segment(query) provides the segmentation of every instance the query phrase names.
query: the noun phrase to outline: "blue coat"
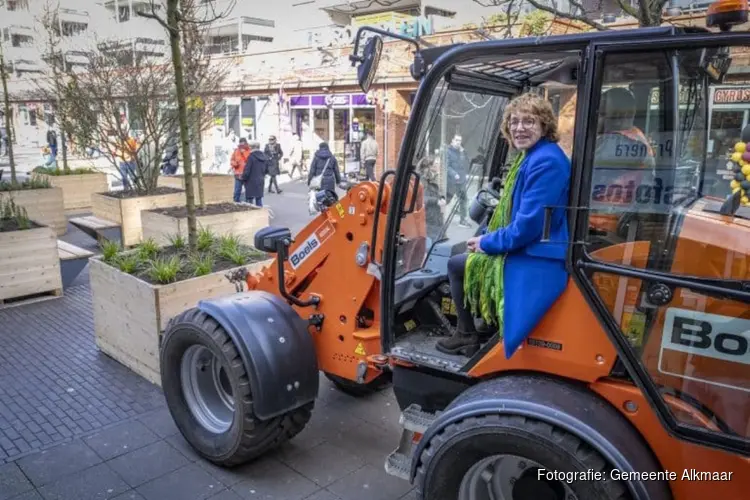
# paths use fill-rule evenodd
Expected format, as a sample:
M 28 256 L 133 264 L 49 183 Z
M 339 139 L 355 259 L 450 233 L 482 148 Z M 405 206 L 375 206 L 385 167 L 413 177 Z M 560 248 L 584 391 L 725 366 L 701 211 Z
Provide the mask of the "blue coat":
M 506 360 L 512 356 L 567 287 L 568 275 L 565 265 L 569 236 L 566 213 L 563 208 L 556 208 L 553 212 L 549 243 L 542 243 L 545 210 L 547 206 L 564 207 L 568 203 L 571 163 L 558 145 L 542 138 L 529 150 L 520 168 L 512 197 L 511 221 L 508 226 L 482 236 L 480 242 L 481 249 L 489 255 L 506 254 L 504 273 L 504 343 Z

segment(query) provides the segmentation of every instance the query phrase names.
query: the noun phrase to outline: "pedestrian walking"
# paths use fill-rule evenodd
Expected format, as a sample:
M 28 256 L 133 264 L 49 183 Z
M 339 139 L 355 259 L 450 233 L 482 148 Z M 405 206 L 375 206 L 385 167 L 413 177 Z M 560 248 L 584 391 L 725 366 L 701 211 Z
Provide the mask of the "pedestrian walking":
M 268 161 L 268 169 L 267 174 L 270 178 L 268 188 L 268 192 L 271 193 L 271 187 L 274 186 L 277 194 L 281 194 L 283 192 L 278 188 L 277 176 L 280 175 L 280 162 L 284 154 L 282 149 L 275 136 L 270 136 L 268 144 L 265 147 L 264 154 Z
M 138 146 L 134 138 L 128 135 L 126 139 L 120 142 L 119 150 L 117 153 L 121 160 L 120 165 L 120 172 L 123 183 L 123 188 L 126 190 L 132 189 L 133 186 L 131 180 L 135 183 L 136 173 L 135 157 L 138 150 Z
M 360 153 L 365 165 L 366 179 L 364 180 L 375 181 L 375 166 L 379 152 L 378 145 L 371 130 L 367 130 L 366 138 L 362 143 Z
M 324 190 L 336 192 L 336 187 L 341 181 L 341 175 L 337 160 L 330 150 L 329 146 L 326 142 L 322 142 L 311 163 L 309 171 L 307 184 L 313 191 Z
M 46 165 L 56 164 L 56 160 L 58 147 L 57 142 L 57 135 L 53 128 L 49 128 L 46 137 L 47 144 L 50 152 L 50 155 Z
M 303 159 L 303 144 L 296 132 L 292 137 L 292 141 L 291 150 L 289 154 L 289 159 L 291 166 L 290 178 L 293 178 L 295 170 L 299 170 L 300 179 L 304 178 Z
M 235 203 L 240 203 L 242 191 L 244 185 L 242 177 L 248 159 L 251 153 L 251 150 L 245 138 L 240 138 L 238 148 L 233 152 L 230 164 L 230 173 L 233 173 L 235 177 L 235 181 L 233 199 Z
M 8 133 L 5 126 L 0 126 L 0 156 L 8 156 L 9 150 L 9 142 Z
M 446 167 L 448 174 L 448 187 L 447 191 L 449 203 L 454 196 L 458 198 L 459 227 L 469 228 L 468 214 L 467 197 L 465 186 L 468 177 L 469 169 L 469 161 L 465 150 L 462 146 L 462 137 L 456 134 L 447 150 L 446 155 Z
M 264 152 L 260 150 L 260 145 L 256 140 L 249 143 L 250 151 L 242 173 L 241 178 L 245 191 L 245 196 L 246 202 L 251 203 L 259 207 L 263 207 L 263 198 L 265 178 L 268 160 Z

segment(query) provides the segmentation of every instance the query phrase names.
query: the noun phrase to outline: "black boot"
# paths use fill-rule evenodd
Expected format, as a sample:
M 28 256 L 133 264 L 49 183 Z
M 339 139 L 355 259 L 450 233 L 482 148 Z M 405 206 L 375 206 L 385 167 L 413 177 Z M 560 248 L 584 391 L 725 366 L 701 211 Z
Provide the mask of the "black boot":
M 474 355 L 480 349 L 480 341 L 477 333 L 466 333 L 456 330 L 450 338 L 439 340 L 436 345 L 437 350 L 443 353 L 456 355 L 461 354 L 468 356 Z

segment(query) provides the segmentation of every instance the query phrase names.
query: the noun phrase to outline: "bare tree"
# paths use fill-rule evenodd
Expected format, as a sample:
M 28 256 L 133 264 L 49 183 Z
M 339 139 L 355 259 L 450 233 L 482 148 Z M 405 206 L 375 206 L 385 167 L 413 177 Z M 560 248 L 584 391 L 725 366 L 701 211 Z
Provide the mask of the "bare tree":
M 37 24 L 41 31 L 41 40 L 40 49 L 46 60 L 49 71 L 47 77 L 35 79 L 35 83 L 39 89 L 39 93 L 44 99 L 53 103 L 55 116 L 60 125 L 61 154 L 64 171 L 69 172 L 67 143 L 71 133 L 71 124 L 62 101 L 64 94 L 65 80 L 69 70 L 64 54 L 62 26 L 59 19 L 59 0 L 45 0 L 38 13 Z
M 102 154 L 120 174 L 125 185 L 127 173 L 120 170 L 120 159 L 124 157 L 131 160 L 134 167 L 131 190 L 139 194 L 148 194 L 156 189 L 160 171 L 162 154 L 165 148 L 167 139 L 176 127 L 177 118 L 172 105 L 174 96 L 170 92 L 172 75 L 169 65 L 155 63 L 143 57 L 134 56 L 131 47 L 119 48 L 104 47 L 101 51 L 90 54 L 88 71 L 69 74 L 62 89 L 61 104 L 67 116 L 76 117 L 71 123 L 71 131 L 77 143 L 83 146 L 97 146 Z M 131 135 L 133 129 L 138 130 L 140 136 L 135 144 Z
M 203 134 L 212 127 L 212 107 L 207 105 L 212 101 L 212 96 L 222 85 L 229 75 L 231 65 L 228 59 L 213 58 L 207 49 L 208 34 L 211 23 L 182 21 L 182 46 L 185 71 L 185 82 L 188 99 L 188 109 L 192 143 L 195 148 L 195 174 L 197 178 L 199 207 L 205 209 L 205 200 L 202 175 Z M 182 4 L 181 10 L 188 20 L 201 19 L 200 7 L 197 0 L 181 0 Z
M 214 0 L 204 0 L 198 9 L 195 3 L 184 0 L 150 0 L 151 8 L 149 12 L 138 11 L 138 15 L 155 20 L 165 29 L 168 35 L 171 50 L 175 95 L 177 103 L 180 137 L 185 184 L 187 217 L 188 221 L 188 239 L 190 248 L 194 249 L 197 244 L 197 222 L 195 216 L 195 199 L 192 180 L 193 175 L 191 158 L 190 137 L 190 125 L 187 100 L 189 90 L 186 86 L 185 67 L 183 59 L 183 49 L 182 42 L 186 25 L 207 25 L 228 15 L 234 7 L 235 1 L 227 2 L 224 9 L 220 12 L 216 8 L 218 2 Z M 166 16 L 159 15 L 159 7 L 166 3 Z
M 474 0 L 475 3 L 485 6 L 507 7 L 509 2 L 514 2 L 519 6 L 526 2 L 537 10 L 546 12 L 556 17 L 582 23 L 597 30 L 603 31 L 611 28 L 593 19 L 594 15 L 602 12 L 603 0 L 599 0 L 587 8 L 582 0 L 569 0 L 571 8 L 566 11 L 557 7 L 554 2 L 547 0 Z M 618 7 L 626 14 L 636 19 L 641 27 L 658 26 L 662 24 L 664 10 L 668 0 L 639 0 L 635 2 L 628 0 L 615 0 Z
M 8 88 L 8 79 L 9 75 L 4 52 L 4 41 L 2 36 L 0 36 L 0 80 L 2 80 L 2 85 L 4 105 L 4 117 L 7 139 L 7 148 L 9 160 L 11 177 L 11 183 L 17 183 L 16 167 L 13 148 L 14 133 L 11 112 L 10 94 Z M 6 2 L 4 0 L 0 0 L 0 7 L 4 7 Z

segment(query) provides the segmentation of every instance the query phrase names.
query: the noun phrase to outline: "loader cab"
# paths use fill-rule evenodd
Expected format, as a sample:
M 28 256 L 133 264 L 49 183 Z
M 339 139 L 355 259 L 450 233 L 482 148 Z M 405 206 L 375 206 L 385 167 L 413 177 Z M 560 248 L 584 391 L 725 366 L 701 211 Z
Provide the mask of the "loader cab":
M 590 372 L 607 365 L 606 376 L 632 384 L 644 392 L 666 428 L 682 439 L 745 454 L 750 446 L 749 361 L 750 303 L 750 154 L 745 158 L 750 130 L 731 141 L 729 148 L 712 141 L 712 120 L 718 110 L 741 109 L 741 99 L 727 107 L 728 95 L 745 92 L 729 75 L 741 71 L 750 41 L 748 33 L 714 33 L 697 29 L 653 28 L 627 32 L 592 33 L 530 41 L 518 40 L 491 41 L 452 47 L 431 65 L 420 84 L 393 181 L 381 263 L 382 350 L 413 373 L 437 373 L 456 392 L 505 370 L 533 370 L 559 375 L 560 363 L 579 364 L 581 352 L 591 352 Z M 471 357 L 441 355 L 433 346 L 455 323 L 444 264 L 482 224 L 462 216 L 476 194 L 502 176 L 513 150 L 500 136 L 501 113 L 508 101 L 525 90 L 537 92 L 553 101 L 558 115 L 563 148 L 572 160 L 571 198 L 567 212 L 571 230 L 567 268 L 571 279 L 564 298 L 533 333 L 515 359 L 503 360 L 499 333 L 490 331 L 480 351 Z M 427 239 L 416 251 L 407 215 L 416 181 L 423 188 Z M 594 353 L 593 341 L 599 330 L 616 354 L 613 358 Z M 574 335 L 562 321 L 586 326 L 590 314 L 597 326 Z M 422 403 L 437 410 L 452 397 L 444 393 Z M 612 128 L 611 117 L 624 118 L 628 125 Z M 719 169 L 708 161 L 709 154 L 721 158 Z M 457 175 L 446 163 L 463 166 Z

